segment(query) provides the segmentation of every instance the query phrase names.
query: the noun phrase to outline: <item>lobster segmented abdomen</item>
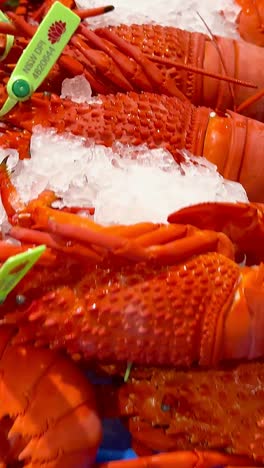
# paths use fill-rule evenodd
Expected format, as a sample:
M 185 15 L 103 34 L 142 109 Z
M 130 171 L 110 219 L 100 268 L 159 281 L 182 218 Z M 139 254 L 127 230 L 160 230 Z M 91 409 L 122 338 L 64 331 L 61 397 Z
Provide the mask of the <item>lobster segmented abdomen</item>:
M 85 459 L 88 464 L 93 462 L 100 441 L 101 433 L 100 421 L 97 415 L 94 395 L 90 384 L 77 368 L 68 359 L 57 353 L 48 349 L 38 349 L 33 346 L 11 344 L 16 332 L 8 326 L 1 326 L 0 331 L 1 354 L 0 363 L 0 428 L 2 429 L 0 449 L 0 460 L 8 464 L 18 460 L 29 464 L 33 467 L 37 467 L 45 463 L 48 467 L 63 466 L 74 467 L 78 466 L 82 467 Z

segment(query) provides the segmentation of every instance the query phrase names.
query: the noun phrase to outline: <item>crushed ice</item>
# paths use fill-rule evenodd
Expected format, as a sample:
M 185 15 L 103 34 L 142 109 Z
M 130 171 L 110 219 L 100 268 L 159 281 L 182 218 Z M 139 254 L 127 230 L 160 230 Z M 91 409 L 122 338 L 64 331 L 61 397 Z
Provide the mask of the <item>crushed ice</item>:
M 8 160 L 8 168 L 12 170 L 12 179 L 25 203 L 46 189 L 54 190 L 62 200 L 60 206 L 95 207 L 95 221 L 105 225 L 118 223 L 127 224 L 143 221 L 166 222 L 168 214 L 180 208 L 195 203 L 209 201 L 248 201 L 245 191 L 240 184 L 224 180 L 217 172 L 216 167 L 203 158 L 194 158 L 185 151 L 185 162 L 180 165 L 176 164 L 170 153 L 162 149 L 150 150 L 145 147 L 127 147 L 117 143 L 114 149 L 92 144 L 87 147 L 83 139 L 69 135 L 58 135 L 52 130 L 44 130 L 37 126 L 31 139 L 31 159 L 20 161 L 15 151 L 4 150 L 0 149 L 0 161 L 8 154 L 12 154 Z M 5 214 L 1 205 L 0 218 L 1 223 L 5 222 Z M 193 165 L 193 159 L 197 164 Z
M 93 18 L 89 18 L 88 22 L 91 27 L 102 27 L 107 25 L 130 24 L 136 23 L 139 24 L 147 23 L 158 24 L 165 26 L 172 26 L 192 31 L 202 32 L 207 34 L 208 32 L 203 23 L 196 12 L 198 11 L 209 27 L 214 34 L 234 38 L 239 38 L 236 28 L 236 21 L 240 8 L 235 2 L 235 0 L 186 0 L 167 0 L 164 4 L 164 0 L 114 0 L 115 10 L 104 15 Z M 76 3 L 80 8 L 90 8 L 102 6 L 102 0 L 77 0 Z
M 61 98 L 65 99 L 66 98 L 70 99 L 74 102 L 79 103 L 87 102 L 87 103 L 91 102 L 92 98 L 92 90 L 90 84 L 86 79 L 84 75 L 78 75 L 73 78 L 65 78 L 62 83 L 61 92 Z

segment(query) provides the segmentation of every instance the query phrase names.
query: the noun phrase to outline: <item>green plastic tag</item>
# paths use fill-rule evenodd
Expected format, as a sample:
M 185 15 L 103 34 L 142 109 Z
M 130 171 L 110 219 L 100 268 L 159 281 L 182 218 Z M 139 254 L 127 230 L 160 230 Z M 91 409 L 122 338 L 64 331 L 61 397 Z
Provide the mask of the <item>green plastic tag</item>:
M 42 254 L 46 249 L 46 245 L 42 245 L 28 250 L 19 254 L 15 255 L 11 257 L 4 263 L 0 269 L 0 303 L 3 303 L 7 296 L 38 260 Z
M 45 17 L 28 45 L 19 60 L 11 76 L 7 85 L 8 98 L 0 111 L 0 117 L 6 114 L 19 101 L 23 101 L 29 98 L 44 80 L 78 27 L 81 20 L 76 14 L 59 2 L 55 2 Z
M 133 365 L 133 363 L 132 362 L 128 362 L 127 365 L 126 371 L 124 377 L 124 381 L 126 384 L 128 380 L 130 375 L 131 369 Z
M 14 36 L 10 35 L 7 35 L 6 38 L 6 44 L 4 53 L 1 55 L 0 56 L 0 61 L 4 60 L 8 54 L 13 45 L 14 41 Z M 5 14 L 0 10 L 0 20 L 2 20 L 4 22 L 9 22 L 9 20 Z

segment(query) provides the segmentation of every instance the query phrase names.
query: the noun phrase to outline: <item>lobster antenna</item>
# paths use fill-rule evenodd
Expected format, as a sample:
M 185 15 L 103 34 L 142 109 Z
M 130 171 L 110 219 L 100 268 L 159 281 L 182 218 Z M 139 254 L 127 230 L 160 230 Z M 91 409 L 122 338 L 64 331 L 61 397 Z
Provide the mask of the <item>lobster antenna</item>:
M 252 96 L 247 99 L 243 102 L 237 107 L 236 112 L 240 113 L 241 112 L 243 111 L 251 105 L 258 101 L 259 100 L 264 96 L 264 88 L 261 89 L 261 90 Z
M 21 31 L 20 35 L 26 37 L 33 37 L 37 29 L 37 27 L 30 24 L 26 22 L 23 18 L 24 17 L 17 16 L 15 13 L 11 12 L 7 12 L 8 17 L 12 20 L 16 29 L 16 30 Z
M 90 9 L 73 9 L 73 12 L 78 15 L 81 19 L 86 19 L 86 18 L 98 16 L 112 11 L 116 8 L 112 5 L 108 5 L 106 6 Z
M 9 22 L 0 21 L 0 34 L 9 34 L 14 36 L 18 36 L 21 35 L 21 34 L 13 24 Z
M 252 83 L 228 76 L 222 75 L 215 73 L 207 71 L 202 68 L 196 67 L 176 61 L 168 59 L 161 57 L 152 56 L 151 54 L 144 54 L 147 58 L 154 62 L 172 66 L 173 67 L 179 68 L 206 76 L 224 81 L 232 83 L 238 85 L 250 88 L 257 88 L 257 85 Z
M 225 63 L 223 57 L 222 53 L 214 35 L 209 27 L 198 11 L 196 11 L 197 14 L 202 22 L 206 28 L 212 41 L 214 44 L 219 55 L 220 60 L 226 75 L 228 75 Z M 234 110 L 235 108 L 235 99 L 234 90 L 230 83 L 228 83 L 228 85 L 233 102 Z
M 37 28 L 31 25 L 22 17 L 21 17 L 15 13 L 11 12 L 7 12 L 8 17 L 12 20 L 14 24 L 6 22 L 0 22 L 0 29 L 1 33 L 6 34 L 11 34 L 17 36 L 32 37 L 34 34 Z M 110 5 L 105 6 L 91 9 L 76 9 L 72 11 L 77 15 L 82 19 L 83 19 L 100 15 L 110 12 L 114 10 L 114 6 Z M 43 8 L 43 5 L 40 7 Z

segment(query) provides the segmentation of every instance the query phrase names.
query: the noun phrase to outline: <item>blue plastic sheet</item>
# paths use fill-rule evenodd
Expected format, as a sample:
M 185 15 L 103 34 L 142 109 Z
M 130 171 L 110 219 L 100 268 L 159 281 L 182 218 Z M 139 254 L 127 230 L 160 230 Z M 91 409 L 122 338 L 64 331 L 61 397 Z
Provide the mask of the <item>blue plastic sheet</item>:
M 131 438 L 129 433 L 123 425 L 119 419 L 106 419 L 102 421 L 103 427 L 103 439 L 97 458 L 97 462 L 103 462 L 117 460 L 121 460 L 137 458 L 135 452 L 130 448 L 131 442 Z
M 105 419 L 102 421 L 103 431 L 103 438 L 102 443 L 97 456 L 97 462 L 104 462 L 118 460 L 123 460 L 137 458 L 136 454 L 131 448 L 131 437 L 128 431 L 119 419 Z M 87 376 L 91 382 L 95 385 L 102 384 L 107 384 L 112 382 L 112 378 L 99 377 L 88 371 Z

